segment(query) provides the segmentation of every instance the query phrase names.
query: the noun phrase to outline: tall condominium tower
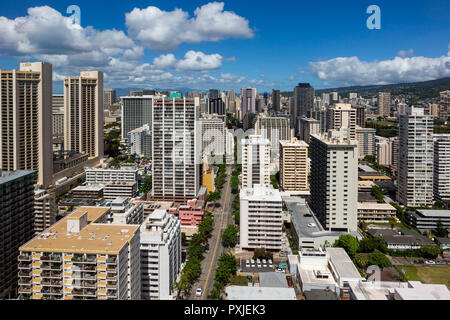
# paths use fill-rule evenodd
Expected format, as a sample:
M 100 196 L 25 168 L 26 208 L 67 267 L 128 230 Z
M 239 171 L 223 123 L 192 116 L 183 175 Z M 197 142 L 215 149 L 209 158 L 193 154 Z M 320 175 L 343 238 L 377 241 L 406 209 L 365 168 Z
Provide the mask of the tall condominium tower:
M 152 147 L 152 162 L 153 186 L 151 195 L 153 199 L 174 201 L 184 203 L 196 196 L 199 189 L 199 177 L 200 151 L 199 153 L 200 145 L 197 141 L 197 128 L 198 110 L 195 99 L 184 99 L 155 99 L 152 120 L 152 132 L 153 136 Z
M 242 139 L 242 188 L 252 188 L 254 184 L 269 185 L 270 183 L 270 141 L 259 135 L 250 135 L 248 139 Z
M 294 88 L 294 92 L 293 96 L 294 100 L 293 105 L 293 110 L 291 110 L 291 128 L 295 128 L 297 120 L 296 121 L 297 117 L 306 116 L 308 111 L 314 107 L 314 88 L 308 83 L 300 83 Z
M 209 102 L 209 106 L 208 113 L 211 114 L 225 115 L 226 111 L 225 104 L 222 98 L 219 98 L 215 99 L 210 99 Z
M 79 207 L 78 209 L 20 247 L 19 261 L 21 268 L 19 274 L 19 299 L 31 299 L 82 300 L 86 299 L 103 300 L 138 300 L 141 296 L 140 248 L 139 225 L 116 225 L 106 223 L 111 211 L 110 207 Z
M 0 70 L 0 139 L 1 143 L 0 160 L 0 169 L 12 171 L 17 170 L 38 170 L 37 183 L 45 187 L 50 186 L 53 172 L 52 143 L 52 64 L 37 62 L 33 63 L 20 63 L 20 70 Z
M 375 140 L 376 129 L 370 128 L 362 128 L 358 126 L 356 126 L 356 135 L 358 143 L 358 148 L 359 158 L 363 158 L 368 155 L 376 155 Z
M 257 93 L 255 88 L 247 87 L 241 89 L 241 113 L 242 119 L 248 113 L 255 113 L 256 111 L 256 99 Z
M 428 206 L 433 204 L 433 117 L 429 115 L 425 115 L 423 108 L 410 107 L 408 115 L 401 115 L 399 121 L 399 147 L 398 170 L 398 199 L 404 206 L 413 207 Z
M 216 116 L 211 115 L 207 115 L 198 120 L 198 128 L 200 136 L 199 139 L 199 143 L 201 140 L 201 148 L 202 156 L 218 156 L 222 157 L 225 153 L 225 149 L 226 145 L 225 140 L 225 125 L 224 121 L 220 118 Z
M 434 145 L 434 149 L 433 186 L 434 200 L 437 201 L 437 200 L 446 201 L 450 200 L 450 134 L 433 134 Z
M 141 127 L 145 125 L 149 125 L 151 129 L 153 102 L 154 96 L 129 96 L 125 97 L 121 97 L 122 105 L 122 119 L 121 125 L 122 139 L 125 139 L 131 131 Z
M 271 149 L 274 154 L 278 154 L 279 150 L 279 144 L 280 140 L 290 140 L 291 134 L 290 122 L 288 117 L 269 117 L 263 114 L 258 114 L 255 125 L 255 130 L 257 135 L 260 135 L 269 140 L 271 144 Z
M 0 255 L 0 299 L 9 298 L 14 298 L 17 287 L 18 273 L 19 273 L 17 256 L 19 247 L 34 236 L 34 229 L 33 225 L 34 211 L 33 203 L 34 197 L 33 185 L 35 178 L 36 171 L 19 170 L 17 171 L 4 171 L 0 173 Z
M 100 71 L 82 71 L 79 77 L 66 77 L 64 80 L 64 104 L 65 108 L 64 117 L 64 129 L 65 133 L 64 142 L 65 149 L 87 154 L 91 158 L 102 158 L 104 149 L 103 128 L 103 73 Z
M 357 230 L 357 208 L 358 186 L 358 159 L 357 140 L 352 140 L 344 139 L 344 132 L 329 131 L 327 134 L 311 135 L 310 140 L 310 156 L 311 160 L 310 183 L 310 190 L 311 192 L 310 203 L 312 209 L 325 229 L 331 231 L 344 231 L 349 232 Z
M 379 92 L 378 95 L 378 115 L 379 115 L 383 117 L 389 117 L 390 115 L 391 95 L 391 93 L 389 92 Z
M 256 184 L 251 188 L 244 187 L 240 192 L 240 242 L 241 248 L 251 249 L 258 248 L 262 248 L 272 250 L 281 250 L 281 244 L 283 220 L 282 213 L 282 199 L 279 191 L 270 186 Z
M 228 103 L 229 108 L 227 111 L 231 113 L 231 114 L 236 116 L 236 94 L 234 90 L 230 90 L 229 95 L 228 93 L 228 97 L 229 105 Z
M 333 130 L 339 130 L 344 127 L 347 130 L 349 139 L 352 140 L 356 140 L 356 110 L 352 108 L 350 104 L 343 104 L 339 103 L 335 104 L 328 109 L 328 124 L 327 128 Z
M 365 127 L 366 117 L 366 109 L 364 106 L 356 105 L 357 106 L 352 106 L 356 111 L 356 125 L 357 125 L 363 128 Z
M 450 90 L 445 90 L 447 91 L 440 92 L 440 101 L 439 114 L 439 118 L 444 121 L 447 121 L 450 113 Z
M 320 121 L 312 118 L 311 118 L 302 117 L 297 119 L 298 123 L 299 133 L 300 139 L 306 142 L 307 143 L 309 143 L 311 133 L 312 134 L 317 134 L 321 132 L 320 127 Z
M 305 191 L 309 190 L 308 175 L 309 168 L 308 167 L 308 144 L 302 140 L 298 141 L 295 137 L 290 140 L 284 141 L 280 141 L 280 159 L 279 163 L 280 169 L 280 187 L 285 191 Z
M 281 101 L 280 90 L 277 90 L 273 89 L 272 92 L 272 107 L 275 112 L 279 112 L 280 110 L 281 105 Z
M 114 89 L 110 88 L 104 88 L 103 93 L 104 91 L 103 98 L 103 105 L 104 109 L 106 109 L 110 107 L 115 101 L 116 99 L 116 93 Z

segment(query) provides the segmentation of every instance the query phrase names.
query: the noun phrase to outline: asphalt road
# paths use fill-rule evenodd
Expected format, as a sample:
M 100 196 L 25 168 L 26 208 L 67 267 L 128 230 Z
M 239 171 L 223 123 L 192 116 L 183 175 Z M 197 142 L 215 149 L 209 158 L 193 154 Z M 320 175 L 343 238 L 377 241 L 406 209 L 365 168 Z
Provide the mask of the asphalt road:
M 230 180 L 232 168 L 228 165 L 227 170 L 227 176 L 225 186 L 221 191 L 222 197 L 220 201 L 220 207 L 216 207 L 213 212 L 214 216 L 214 228 L 211 236 L 209 240 L 209 249 L 205 253 L 201 264 L 202 268 L 202 272 L 198 280 L 193 284 L 189 298 L 191 300 L 207 300 L 209 293 L 213 290 L 215 270 L 217 266 L 217 260 L 224 251 L 225 249 L 222 244 L 221 237 L 222 233 L 226 226 L 232 222 L 232 207 L 231 209 L 232 196 L 230 184 Z M 198 287 L 202 288 L 202 297 L 196 297 L 196 291 Z

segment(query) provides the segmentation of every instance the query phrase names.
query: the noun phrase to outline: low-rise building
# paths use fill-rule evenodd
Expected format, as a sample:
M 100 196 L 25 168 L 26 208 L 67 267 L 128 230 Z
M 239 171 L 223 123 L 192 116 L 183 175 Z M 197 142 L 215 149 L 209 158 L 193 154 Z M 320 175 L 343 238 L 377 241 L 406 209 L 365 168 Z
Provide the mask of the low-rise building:
M 386 244 L 388 249 L 397 250 L 415 250 L 419 249 L 424 245 L 434 245 L 433 241 L 432 241 L 426 237 L 411 232 L 411 234 L 404 234 L 398 231 L 390 229 L 370 229 L 366 232 L 373 237 L 380 236 L 382 237 Z
M 103 193 L 104 185 L 81 185 L 71 190 L 73 198 L 89 199 L 98 200 L 102 199 L 103 197 Z
M 358 220 L 366 222 L 389 222 L 390 219 L 396 216 L 396 209 L 391 205 L 387 203 L 367 202 L 358 202 Z
M 108 222 L 114 224 L 134 224 L 139 225 L 143 223 L 144 219 L 144 215 L 143 204 L 139 202 L 137 203 L 132 203 L 131 198 L 123 197 L 118 197 L 104 205 L 111 208 L 111 213 L 108 218 Z
M 406 222 L 410 225 L 416 228 L 421 230 L 425 230 L 436 229 L 437 224 L 440 220 L 444 228 L 450 229 L 450 210 L 433 210 L 419 209 L 414 212 L 406 212 Z
M 136 196 L 137 192 L 137 182 L 130 182 L 124 181 L 122 182 L 110 182 L 106 184 L 105 185 L 103 191 L 104 195 L 104 199 L 110 201 L 118 197 L 127 197 L 132 198 Z

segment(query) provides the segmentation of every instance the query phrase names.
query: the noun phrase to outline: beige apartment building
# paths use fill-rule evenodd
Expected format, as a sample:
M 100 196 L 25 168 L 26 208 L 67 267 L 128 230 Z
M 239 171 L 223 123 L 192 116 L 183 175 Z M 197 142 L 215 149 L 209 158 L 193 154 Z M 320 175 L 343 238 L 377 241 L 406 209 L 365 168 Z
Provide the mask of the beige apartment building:
M 352 108 L 351 104 L 338 103 L 331 106 L 328 110 L 328 130 L 332 129 L 333 130 L 339 130 L 344 127 L 348 133 L 348 138 L 351 140 L 357 140 L 356 133 L 356 109 Z
M 103 91 L 103 73 L 99 71 L 82 71 L 79 77 L 66 77 L 64 80 L 64 145 L 65 149 L 87 154 L 91 158 L 103 158 Z
M 83 299 L 113 300 L 140 299 L 140 254 L 139 225 L 118 225 L 106 224 L 107 218 L 110 214 L 110 208 L 104 207 L 81 207 L 19 248 L 19 299 L 55 299 L 78 300 Z
M 378 115 L 384 117 L 389 117 L 390 115 L 391 95 L 391 93 L 389 92 L 379 92 L 378 95 Z
M 308 145 L 306 142 L 293 138 L 289 141 L 280 141 L 280 186 L 283 191 L 304 191 L 309 190 L 308 177 Z
M 38 170 L 37 184 L 47 187 L 51 184 L 53 170 L 52 165 L 52 65 L 47 63 L 39 62 L 20 63 L 20 70 L 0 70 L 0 139 L 1 143 L 0 162 L 0 169 L 9 171 L 20 170 Z

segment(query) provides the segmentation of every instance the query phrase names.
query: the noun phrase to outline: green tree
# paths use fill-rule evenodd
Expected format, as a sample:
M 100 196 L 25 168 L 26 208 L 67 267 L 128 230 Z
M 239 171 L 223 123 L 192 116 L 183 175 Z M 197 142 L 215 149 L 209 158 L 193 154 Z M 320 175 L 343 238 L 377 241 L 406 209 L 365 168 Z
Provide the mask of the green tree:
M 381 268 L 390 267 L 393 265 L 392 264 L 385 254 L 384 254 L 378 250 L 375 250 L 375 251 L 369 254 L 368 257 L 368 264 L 371 265 L 376 265 L 380 267 Z
M 448 233 L 448 230 L 444 228 L 442 221 L 439 218 L 439 222 L 438 220 L 436 228 L 434 231 L 435 236 L 438 237 L 447 237 Z
M 222 235 L 222 242 L 225 247 L 233 247 L 236 245 L 238 238 L 238 232 L 239 230 L 237 226 L 230 224 L 225 229 Z
M 278 183 L 276 175 L 271 175 L 270 177 L 271 183 L 274 189 L 278 189 Z
M 207 202 L 213 202 L 217 201 L 221 199 L 221 193 L 219 192 L 210 192 L 207 197 Z
M 369 261 L 368 257 L 364 254 L 358 254 L 357 256 L 356 254 L 355 260 L 358 266 L 362 268 L 364 268 L 368 265 Z
M 150 175 L 144 182 L 139 191 L 143 194 L 144 198 L 146 199 L 148 193 L 151 191 L 152 187 L 152 178 Z
M 420 250 L 421 253 L 424 258 L 433 259 L 437 258 L 440 253 L 441 255 L 441 250 L 439 246 L 437 245 L 423 245 Z
M 389 223 L 391 227 L 391 229 L 393 229 L 397 222 L 395 218 L 393 217 L 389 219 Z
M 348 255 L 352 258 L 353 258 L 359 247 L 358 239 L 350 235 L 341 235 L 337 241 L 336 239 L 335 246 L 339 247 L 344 248 Z

